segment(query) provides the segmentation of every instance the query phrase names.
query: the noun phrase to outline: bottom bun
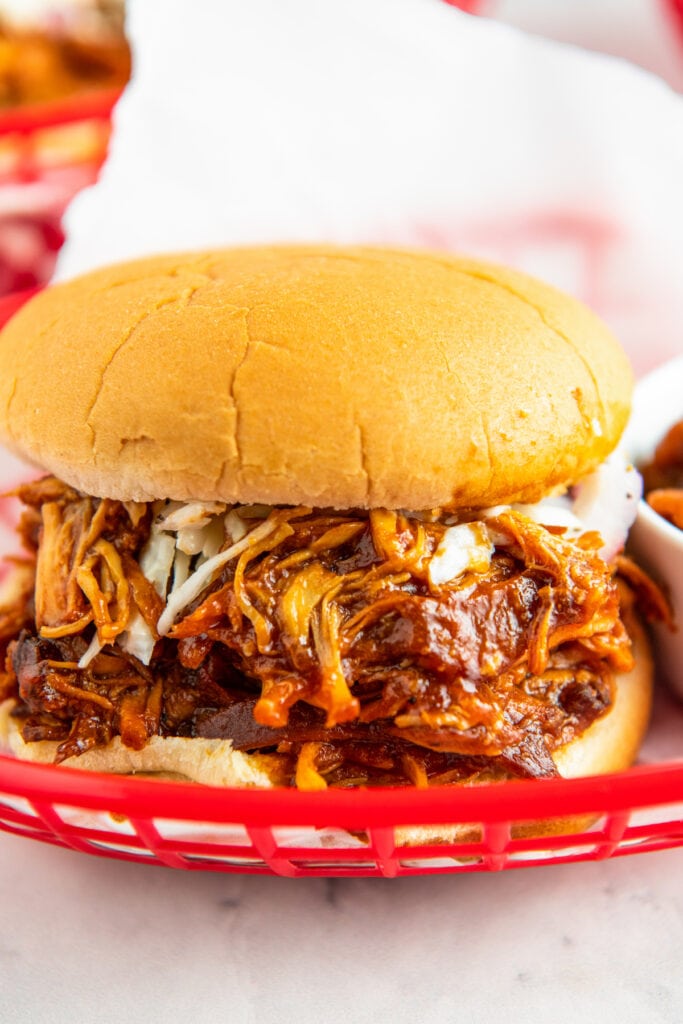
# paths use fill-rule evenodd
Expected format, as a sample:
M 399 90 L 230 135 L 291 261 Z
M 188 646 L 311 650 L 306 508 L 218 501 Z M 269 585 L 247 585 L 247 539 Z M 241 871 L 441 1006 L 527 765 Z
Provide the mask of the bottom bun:
M 220 787 L 248 787 L 269 788 L 273 786 L 276 758 L 270 758 L 266 755 L 246 754 L 234 749 L 231 740 L 197 738 L 152 736 L 140 751 L 124 745 L 120 737 L 116 736 L 108 744 L 65 759 L 60 766 L 110 774 L 142 775 L 193 782 Z M 59 742 L 53 741 L 25 742 L 20 734 L 18 721 L 10 714 L 17 703 L 12 698 L 0 705 L 0 744 L 19 759 L 45 764 L 54 764 Z
M 150 776 L 222 787 L 272 788 L 280 784 L 278 756 L 274 755 L 248 754 L 235 750 L 230 740 L 155 736 L 139 751 L 126 747 L 117 736 L 108 745 L 62 761 L 63 766 L 96 772 Z M 597 720 L 578 738 L 554 751 L 553 758 L 561 776 L 566 779 L 608 773 L 628 768 L 635 760 L 647 728 L 651 709 L 654 671 L 650 646 L 643 626 L 630 614 L 628 628 L 634 644 L 635 668 L 616 677 L 614 701 L 609 711 Z M 56 741 L 25 742 L 20 734 L 18 720 L 10 715 L 17 702 L 11 699 L 0 705 L 0 745 L 19 759 L 46 764 L 54 763 L 58 745 Z M 478 842 L 482 839 L 481 825 L 459 824 L 400 826 L 394 830 L 397 846 Z M 597 814 L 515 823 L 510 831 L 513 837 L 549 836 L 583 831 L 597 819 Z

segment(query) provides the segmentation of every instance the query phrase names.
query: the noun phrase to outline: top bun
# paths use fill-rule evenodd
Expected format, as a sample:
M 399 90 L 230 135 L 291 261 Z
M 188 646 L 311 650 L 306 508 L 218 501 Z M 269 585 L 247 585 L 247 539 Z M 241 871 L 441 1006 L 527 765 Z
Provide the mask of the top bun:
M 628 416 L 633 378 L 625 356 L 606 328 L 587 308 L 551 287 L 513 270 L 444 254 L 389 249 L 316 245 L 243 248 L 155 257 L 108 267 L 47 289 L 23 306 L 0 335 L 0 432 L 12 448 L 82 491 L 123 500 L 192 499 L 344 507 L 434 508 L 535 501 L 591 471 L 616 445 Z

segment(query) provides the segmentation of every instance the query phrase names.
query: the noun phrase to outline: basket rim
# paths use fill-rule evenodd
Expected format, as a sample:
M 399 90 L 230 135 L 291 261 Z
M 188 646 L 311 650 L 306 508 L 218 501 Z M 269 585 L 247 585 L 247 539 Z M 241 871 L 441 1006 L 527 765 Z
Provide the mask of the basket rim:
M 683 760 L 638 766 L 619 773 L 571 779 L 541 779 L 417 790 L 413 788 L 331 789 L 321 792 L 304 792 L 293 789 L 222 788 L 183 781 L 160 780 L 99 773 L 60 766 L 31 763 L 0 753 L 0 803 L 4 794 L 92 810 L 101 809 L 131 817 L 151 817 L 214 822 L 245 821 L 252 825 L 328 825 L 352 827 L 387 826 L 397 823 L 436 824 L 454 820 L 490 823 L 594 813 L 601 814 L 683 803 Z
M 0 111 L 0 136 L 16 133 L 26 134 L 43 129 L 85 120 L 96 119 L 104 120 L 108 119 L 116 103 L 125 89 L 118 88 L 101 88 L 80 92 L 58 99 L 18 107 Z

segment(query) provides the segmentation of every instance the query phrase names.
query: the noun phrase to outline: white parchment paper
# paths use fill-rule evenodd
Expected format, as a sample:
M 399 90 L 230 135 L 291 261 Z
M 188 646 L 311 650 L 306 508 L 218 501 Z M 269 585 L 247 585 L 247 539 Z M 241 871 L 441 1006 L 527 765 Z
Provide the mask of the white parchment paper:
M 314 240 L 385 242 L 471 252 L 528 269 L 583 298 L 609 321 L 641 373 L 683 348 L 683 100 L 655 76 L 621 60 L 534 37 L 486 18 L 472 18 L 439 0 L 346 0 L 343 4 L 314 0 L 234 0 L 193 2 L 130 0 L 128 27 L 134 50 L 134 77 L 117 111 L 111 153 L 99 184 L 75 200 L 67 220 L 68 242 L 58 269 L 62 278 L 108 261 L 156 251 L 253 241 Z

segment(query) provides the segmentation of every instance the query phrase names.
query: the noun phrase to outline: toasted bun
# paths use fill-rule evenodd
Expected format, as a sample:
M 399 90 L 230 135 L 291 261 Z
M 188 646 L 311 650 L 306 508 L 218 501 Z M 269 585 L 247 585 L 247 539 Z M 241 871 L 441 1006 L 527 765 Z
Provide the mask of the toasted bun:
M 268 788 L 279 784 L 277 759 L 266 755 L 250 755 L 234 750 L 229 740 L 153 737 L 140 752 L 127 749 L 118 736 L 106 746 L 66 760 L 64 766 L 86 770 L 122 774 L 141 773 L 217 786 L 245 786 Z M 633 763 L 649 722 L 653 684 L 653 664 L 649 643 L 641 625 L 630 616 L 629 629 L 633 640 L 636 663 L 634 669 L 617 677 L 614 702 L 609 711 L 595 722 L 578 738 L 555 752 L 554 759 L 561 775 L 566 778 L 602 774 L 625 769 Z M 25 743 L 11 714 L 15 701 L 9 700 L 0 706 L 0 744 L 21 759 L 44 763 L 53 763 L 58 743 L 51 741 Z M 396 829 L 396 840 L 399 845 L 479 841 L 480 829 L 472 825 L 445 824 L 425 826 L 404 826 Z M 515 836 L 562 834 L 581 830 L 589 825 L 593 818 L 584 816 L 571 818 L 563 817 L 518 824 L 512 829 Z
M 158 257 L 107 268 L 47 289 L 22 308 L 0 335 L 0 434 L 18 453 L 88 493 L 120 499 L 149 500 L 161 497 L 342 507 L 486 506 L 514 500 L 533 501 L 591 471 L 615 446 L 628 416 L 632 382 L 626 358 L 603 324 L 583 305 L 522 273 L 443 254 L 380 249 L 302 246 L 249 248 Z

